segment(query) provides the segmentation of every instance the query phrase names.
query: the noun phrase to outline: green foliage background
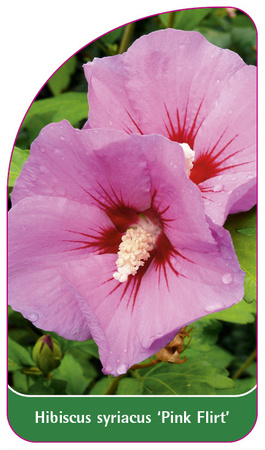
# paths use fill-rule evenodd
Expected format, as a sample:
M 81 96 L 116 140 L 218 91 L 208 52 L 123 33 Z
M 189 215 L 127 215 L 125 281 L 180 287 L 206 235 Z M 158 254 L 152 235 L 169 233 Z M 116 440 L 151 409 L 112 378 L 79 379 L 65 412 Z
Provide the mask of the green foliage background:
M 96 345 L 93 340 L 85 342 L 68 341 L 53 333 L 49 333 L 62 350 L 62 356 L 50 372 L 43 372 L 33 358 L 32 352 L 37 340 L 47 332 L 36 328 L 19 313 L 9 308 L 8 316 L 9 324 L 9 385 L 23 394 L 90 395 L 194 395 L 225 394 L 236 395 L 250 390 L 256 383 L 256 208 L 248 212 L 229 216 L 225 226 L 230 232 L 241 267 L 246 272 L 244 299 L 232 308 L 207 316 L 194 323 L 191 341 L 181 356 L 186 358 L 186 362 L 182 364 L 161 363 L 145 367 L 129 370 L 127 374 L 116 378 L 103 375 Z M 201 8 L 173 12 L 151 17 L 119 28 L 105 35 L 82 49 L 68 60 L 49 80 L 39 93 L 29 110 L 22 124 L 12 156 L 8 185 L 10 193 L 25 161 L 27 160 L 31 143 L 38 135 L 41 129 L 49 123 L 67 119 L 75 127 L 82 128 L 88 116 L 87 85 L 83 72 L 82 65 L 95 57 L 100 57 L 123 53 L 136 38 L 155 30 L 170 27 L 186 30 L 196 30 L 203 34 L 211 43 L 223 48 L 228 48 L 238 53 L 247 64 L 256 64 L 256 32 L 254 24 L 249 17 L 238 9 L 232 18 L 225 8 Z M 148 366 L 149 360 L 144 362 Z

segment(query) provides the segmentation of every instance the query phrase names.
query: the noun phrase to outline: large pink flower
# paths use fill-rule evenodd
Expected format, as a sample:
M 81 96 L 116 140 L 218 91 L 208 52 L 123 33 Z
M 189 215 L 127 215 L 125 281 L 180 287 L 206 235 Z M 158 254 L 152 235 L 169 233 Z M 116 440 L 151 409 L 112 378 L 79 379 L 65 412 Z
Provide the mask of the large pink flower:
M 88 126 L 109 129 L 120 129 L 130 133 L 150 134 L 157 133 L 181 144 L 187 144 L 195 153 L 194 167 L 190 172 L 190 178 L 201 190 L 206 212 L 216 223 L 222 225 L 229 213 L 244 211 L 252 207 L 256 201 L 256 168 L 255 164 L 256 122 L 255 114 L 256 110 L 256 67 L 247 66 L 235 52 L 219 48 L 211 44 L 199 33 L 169 29 L 154 32 L 135 41 L 125 54 L 97 59 L 84 65 L 85 74 L 89 84 L 88 98 L 90 108 Z
M 226 308 L 242 299 L 244 275 L 239 266 L 228 232 L 205 217 L 200 190 L 186 175 L 186 162 L 182 152 L 176 150 L 176 144 L 162 136 L 154 135 L 147 136 L 131 135 L 116 130 L 76 130 L 66 121 L 46 126 L 32 145 L 30 157 L 25 164 L 13 190 L 12 199 L 13 206 L 9 214 L 9 302 L 14 309 L 19 311 L 39 328 L 56 332 L 68 339 L 85 340 L 92 336 L 98 345 L 104 373 L 122 374 L 133 364 L 153 354 L 169 342 L 181 327 L 208 313 Z

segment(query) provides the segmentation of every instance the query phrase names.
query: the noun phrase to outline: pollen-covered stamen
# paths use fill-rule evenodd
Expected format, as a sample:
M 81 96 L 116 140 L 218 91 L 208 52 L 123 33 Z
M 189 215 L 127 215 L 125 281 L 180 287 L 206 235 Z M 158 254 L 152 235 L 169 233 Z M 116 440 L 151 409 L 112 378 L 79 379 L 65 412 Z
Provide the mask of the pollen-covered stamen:
M 190 147 L 187 143 L 181 143 L 178 145 L 181 145 L 182 149 L 183 149 L 186 160 L 186 172 L 189 177 L 192 167 L 193 169 L 193 164 L 195 156 L 195 153 Z
M 129 228 L 123 236 L 121 244 L 119 246 L 118 258 L 116 262 L 117 268 L 118 270 L 112 275 L 115 279 L 121 282 L 127 281 L 129 275 L 135 275 L 137 272 L 140 266 L 143 266 L 145 261 L 150 257 L 150 251 L 154 248 L 156 237 L 153 233 L 146 231 L 142 226 L 138 226 L 135 228 Z

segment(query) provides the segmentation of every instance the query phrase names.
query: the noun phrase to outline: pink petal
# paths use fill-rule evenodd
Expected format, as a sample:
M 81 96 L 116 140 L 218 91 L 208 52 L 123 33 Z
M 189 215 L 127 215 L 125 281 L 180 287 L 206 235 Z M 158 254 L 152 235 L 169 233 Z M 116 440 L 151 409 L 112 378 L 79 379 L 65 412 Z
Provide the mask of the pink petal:
M 88 322 L 92 334 L 99 347 L 100 357 L 103 365 L 104 373 L 111 373 L 115 376 L 126 372 L 131 365 L 141 361 L 153 354 L 169 342 L 182 326 L 186 325 L 209 313 L 226 308 L 241 300 L 243 295 L 243 273 L 240 268 L 232 246 L 231 239 L 227 231 L 219 227 L 214 227 L 213 232 L 217 245 L 213 251 L 198 252 L 191 250 L 182 250 L 184 258 L 180 256 L 172 258 L 165 268 L 156 266 L 154 259 L 138 283 L 137 278 L 139 274 L 131 278 L 125 283 L 119 283 L 111 277 L 115 268 L 115 255 L 104 255 L 92 256 L 88 259 L 67 264 L 61 270 L 62 277 L 73 285 L 79 295 L 79 305 Z
M 98 209 L 84 205 L 62 198 L 42 196 L 34 196 L 22 200 L 12 208 L 9 214 L 8 232 L 9 266 L 8 276 L 9 280 L 8 300 L 12 308 L 20 312 L 38 327 L 50 331 L 54 331 L 68 339 L 85 340 L 91 337 L 86 321 L 81 312 L 74 294 L 70 286 L 62 280 L 58 273 L 58 266 L 68 261 L 85 258 L 92 252 L 111 251 L 117 251 L 121 236 L 114 228 L 112 223 L 105 214 Z M 112 230 L 112 246 L 110 249 L 109 235 Z
M 117 129 L 144 134 L 158 133 L 180 143 L 188 143 L 195 151 L 195 163 L 191 175 L 192 181 L 200 186 L 206 201 L 206 211 L 216 223 L 223 224 L 236 193 L 231 196 L 231 188 L 238 193 L 238 189 L 242 184 L 242 201 L 235 200 L 242 210 L 248 210 L 255 202 L 254 189 L 245 197 L 249 183 L 245 183 L 245 172 L 255 177 L 256 90 L 256 67 L 247 66 L 236 53 L 213 46 L 200 33 L 169 29 L 154 32 L 140 38 L 117 61 L 111 57 L 103 58 L 84 66 L 88 73 L 91 125 Z M 224 186 L 222 200 L 214 193 L 209 196 L 205 190 L 209 185 L 220 186 L 217 179 L 218 175 L 223 175 Z M 111 98 L 105 94 L 109 89 L 109 80 L 113 78 L 116 68 L 118 74 Z M 232 183 L 225 177 L 229 174 L 235 174 L 238 183 Z M 207 207 L 207 202 L 212 204 L 211 208 Z M 245 204 L 243 198 L 249 198 Z
M 48 269 L 41 269 L 33 266 L 20 268 L 14 267 L 9 270 L 9 274 L 8 297 L 10 306 L 15 310 L 20 312 L 37 327 L 49 331 L 55 332 L 67 339 L 76 340 L 86 340 L 92 338 L 86 321 L 79 307 L 78 301 L 71 288 L 60 276 L 56 268 Z
M 33 268 L 37 266 L 41 269 L 55 267 L 59 264 L 68 260 L 85 258 L 89 253 L 107 251 L 104 245 L 110 231 L 114 229 L 113 240 L 114 252 L 118 247 L 116 240 L 120 241 L 121 237 L 106 214 L 97 208 L 84 205 L 62 198 L 43 196 L 33 196 L 20 201 L 9 213 L 9 234 L 8 238 L 9 248 L 9 266 L 19 267 L 22 272 L 25 265 Z
M 253 174 L 253 172 L 247 173 L 240 172 L 235 173 L 228 172 L 205 181 L 200 185 L 202 196 L 204 200 L 205 213 L 217 224 L 222 225 L 225 221 L 228 214 L 250 210 L 256 203 L 256 178 Z
M 232 208 L 232 193 L 237 203 L 240 189 L 243 196 L 252 187 L 256 177 L 256 154 L 255 150 L 256 130 L 256 119 L 255 115 L 256 107 L 255 76 L 256 78 L 255 68 L 246 66 L 240 70 L 231 78 L 223 89 L 222 94 L 209 115 L 200 128 L 196 138 L 194 147 L 195 153 L 194 167 L 191 173 L 191 178 L 200 188 L 204 197 L 208 200 L 206 204 L 206 213 L 222 226 L 229 210 L 228 203 Z M 252 201 L 249 196 L 248 203 L 241 202 L 241 211 L 247 210 L 256 203 L 255 189 L 253 189 Z M 222 192 L 222 201 L 218 192 Z M 210 200 L 211 206 L 207 207 Z
M 88 124 L 85 127 L 91 126 L 95 128 L 119 129 L 131 132 L 137 131 L 137 127 L 131 121 L 130 116 L 133 112 L 124 87 L 123 81 L 124 69 L 123 67 L 124 55 L 116 55 L 110 58 L 96 58 L 91 62 L 84 65 L 84 72 L 90 87 L 88 94 L 88 102 L 92 107 L 89 116 Z
M 237 190 L 233 191 L 233 194 L 234 198 L 232 198 L 231 203 L 231 207 L 228 201 L 228 213 L 231 214 L 237 213 L 246 210 L 251 209 L 252 206 L 256 203 L 257 191 L 256 180 L 254 179 L 250 179 L 249 182 L 244 185 L 244 188 L 246 185 L 246 189 L 242 192 L 243 188 L 242 190 L 240 186 Z
M 185 160 L 182 149 L 178 144 L 158 135 L 151 135 L 147 136 L 135 136 L 134 139 L 139 141 L 143 154 L 147 161 L 151 180 L 152 208 L 154 208 L 160 216 L 164 225 L 164 230 L 171 243 L 175 246 L 179 248 L 187 247 L 199 250 L 201 245 L 205 246 L 206 242 L 211 248 L 214 242 L 205 217 L 204 207 L 201 193 L 197 186 L 188 179 L 185 170 Z
M 113 208 L 121 203 L 128 207 L 132 206 L 136 209 L 146 209 L 150 204 L 150 196 L 148 192 L 150 188 L 150 178 L 146 164 L 142 159 L 141 153 L 137 151 L 135 142 L 124 133 L 117 131 L 80 130 L 74 129 L 66 120 L 59 123 L 49 125 L 42 130 L 39 136 L 32 145 L 30 157 L 24 166 L 15 184 L 12 195 L 12 201 L 13 205 L 25 197 L 36 195 L 61 196 L 73 200 L 77 200 L 82 203 Z M 131 191 L 135 193 L 132 204 Z
M 160 268 L 150 266 L 142 280 L 139 295 L 135 302 L 136 306 L 141 304 L 141 317 L 149 317 L 148 321 L 138 319 L 139 324 L 137 333 L 141 342 L 144 347 L 154 349 L 157 338 L 161 346 L 161 337 L 170 335 L 174 336 L 176 330 L 210 313 L 228 308 L 242 299 L 244 294 L 243 283 L 244 275 L 239 266 L 233 247 L 229 233 L 222 228 L 216 227 L 213 233 L 218 245 L 213 251 L 197 252 L 190 249 L 184 249 L 180 250 L 181 255 L 170 259 L 170 263 Z M 164 339 L 163 345 L 167 345 Z
M 177 110 L 180 123 L 184 122 L 189 132 L 206 117 L 227 81 L 244 63 L 238 55 L 228 50 L 224 50 L 212 45 L 200 33 L 169 29 L 155 32 L 138 39 L 118 61 L 110 57 L 96 60 L 95 71 L 92 63 L 88 63 L 85 67 L 85 71 L 90 73 L 88 80 L 94 80 L 94 84 L 89 85 L 90 99 L 90 114 L 93 114 L 94 107 L 99 109 L 96 118 L 90 121 L 92 126 L 110 127 L 108 121 L 113 120 L 117 129 L 125 129 L 119 115 L 115 113 L 115 107 L 112 111 L 112 119 L 108 116 L 107 120 L 101 119 L 97 122 L 97 117 L 106 117 L 105 110 L 111 106 L 113 98 L 107 104 L 109 81 L 117 71 L 119 75 L 117 81 L 120 91 L 115 87 L 115 101 L 124 107 L 123 111 L 128 110 L 133 119 L 139 128 L 143 134 L 158 133 L 171 137 L 171 131 L 170 119 L 173 123 L 176 135 L 178 132 Z M 97 87 L 94 79 L 99 79 Z M 106 98 L 103 105 L 102 97 Z M 95 97 L 98 105 L 93 101 Z

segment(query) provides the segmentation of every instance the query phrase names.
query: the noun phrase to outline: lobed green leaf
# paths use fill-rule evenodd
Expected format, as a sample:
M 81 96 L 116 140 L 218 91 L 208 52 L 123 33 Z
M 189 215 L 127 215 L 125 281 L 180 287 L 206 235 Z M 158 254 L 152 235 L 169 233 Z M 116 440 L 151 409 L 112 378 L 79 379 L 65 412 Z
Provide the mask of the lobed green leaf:
M 221 389 L 232 388 L 234 385 L 233 381 L 228 377 L 228 372 L 224 369 L 217 368 L 215 367 L 207 361 L 197 357 L 189 357 L 185 363 L 176 365 L 165 363 L 159 363 L 151 369 L 141 374 L 144 390 L 151 395 L 194 395 L 200 394 L 205 395 L 214 394 L 217 389 Z

